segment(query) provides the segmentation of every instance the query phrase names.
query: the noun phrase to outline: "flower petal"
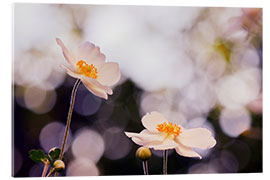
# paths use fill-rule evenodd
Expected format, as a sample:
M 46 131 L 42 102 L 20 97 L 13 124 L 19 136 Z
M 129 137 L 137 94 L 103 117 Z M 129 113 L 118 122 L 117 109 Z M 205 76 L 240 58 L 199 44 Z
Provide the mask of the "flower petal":
M 216 145 L 216 141 L 209 130 L 205 128 L 195 128 L 193 129 L 183 129 L 182 134 L 181 134 L 176 138 L 176 142 L 177 141 L 185 146 L 190 147 L 204 149 L 211 148 Z
M 108 97 L 107 93 L 110 94 L 112 94 L 112 90 L 108 87 L 100 85 L 98 82 L 96 84 L 95 80 L 91 80 L 91 78 L 86 77 L 83 75 L 77 73 L 73 71 L 69 68 L 64 65 L 61 65 L 62 68 L 66 69 L 67 73 L 68 74 L 73 77 L 81 79 L 82 83 L 84 84 L 87 89 L 95 95 L 102 98 L 107 99 L 108 99 Z
M 81 75 L 76 72 L 72 70 L 71 69 L 71 68 L 66 66 L 62 64 L 61 67 L 66 70 L 67 74 L 71 76 L 72 77 L 81 79 L 82 77 L 82 75 Z
M 165 123 L 163 122 L 168 122 L 168 121 L 163 115 L 158 112 L 152 111 L 154 112 L 148 113 L 147 114 L 143 116 L 142 120 L 141 120 L 144 127 L 150 131 L 154 132 L 158 132 L 157 128 L 156 130 L 158 124 Z
M 229 19 L 228 22 L 229 25 L 227 27 L 226 35 L 230 35 L 232 33 L 236 32 L 236 31 L 241 29 L 242 27 L 242 18 L 240 17 L 233 17 Z
M 84 77 L 81 79 L 86 88 L 95 95 L 105 99 L 108 99 L 108 97 L 107 93 L 111 95 L 112 93 L 113 95 L 112 89 L 110 87 L 101 85 L 99 82 L 91 78 L 87 77 Z
M 198 153 L 193 150 L 192 149 L 192 148 L 184 146 L 185 145 L 179 144 L 178 145 L 175 149 L 178 154 L 182 156 L 189 157 L 199 157 L 201 160 L 202 158 Z
M 89 42 L 84 42 L 79 46 L 76 54 L 77 60 L 83 60 L 90 65 L 91 64 L 95 65 L 98 69 L 99 70 L 105 62 L 105 55 L 100 52 L 100 48 Z
M 129 138 L 133 138 L 132 139 L 135 143 L 139 145 L 143 145 L 143 146 L 147 144 L 161 144 L 164 139 L 164 135 L 163 137 L 160 133 L 153 133 L 145 129 L 139 133 L 135 133 L 125 132 L 125 133 Z
M 106 64 L 105 62 L 98 72 L 98 76 L 97 80 L 102 84 L 104 85 L 111 86 L 115 84 L 115 83 L 119 81 L 121 74 L 119 69 L 119 65 L 117 63 L 111 62 L 107 62 Z
M 91 78 L 86 77 L 85 79 L 90 82 L 95 86 L 98 88 L 102 89 L 103 90 L 110 95 L 114 94 L 113 93 L 112 89 L 110 87 L 106 86 L 105 86 L 101 84 L 96 80 Z
M 107 100 L 108 98 L 108 96 L 106 92 L 102 90 L 98 89 L 92 85 L 87 82 L 88 81 L 82 80 L 83 83 L 87 89 L 95 95 L 99 97 L 103 98 Z
M 153 144 L 155 143 L 144 144 L 146 145 L 143 145 L 149 148 L 152 148 L 156 150 L 162 150 L 173 149 L 177 147 L 178 145 L 175 141 L 169 138 L 165 138 L 167 139 L 163 140 L 163 142 L 158 144 L 157 143 Z
M 73 72 L 76 68 L 76 59 L 72 52 L 68 50 L 62 41 L 58 38 L 56 38 L 57 44 L 62 48 L 63 54 L 66 60 L 72 68 Z

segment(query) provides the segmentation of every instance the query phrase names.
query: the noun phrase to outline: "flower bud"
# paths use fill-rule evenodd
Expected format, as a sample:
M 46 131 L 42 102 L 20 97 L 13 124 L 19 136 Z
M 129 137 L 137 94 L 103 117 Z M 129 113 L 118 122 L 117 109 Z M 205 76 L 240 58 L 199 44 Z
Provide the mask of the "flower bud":
M 63 161 L 61 160 L 56 160 L 53 165 L 55 169 L 56 172 L 59 172 L 65 169 L 65 165 Z
M 150 160 L 151 154 L 151 150 L 150 152 L 149 148 L 145 147 L 140 147 L 136 152 L 136 157 L 141 160 L 144 161 L 148 160 L 149 158 Z
M 57 147 L 54 147 L 49 150 L 49 154 L 54 151 L 60 148 Z

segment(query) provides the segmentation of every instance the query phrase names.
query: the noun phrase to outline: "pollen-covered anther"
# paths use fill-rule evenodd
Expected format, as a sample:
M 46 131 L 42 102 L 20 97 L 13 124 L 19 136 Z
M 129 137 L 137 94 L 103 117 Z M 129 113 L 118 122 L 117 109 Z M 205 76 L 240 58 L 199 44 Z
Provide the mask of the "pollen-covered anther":
M 167 125 L 167 122 L 165 122 L 161 124 L 158 124 L 156 129 L 160 132 L 163 132 L 167 134 L 167 136 L 172 136 L 173 134 L 173 137 L 177 137 L 178 136 L 182 133 L 181 131 L 181 127 L 177 126 L 177 125 L 170 122 Z
M 88 77 L 92 77 L 91 78 L 95 79 L 99 76 L 97 75 L 98 73 L 97 69 L 93 64 L 89 65 L 85 62 L 86 61 L 81 60 L 77 62 L 77 65 L 78 71 Z

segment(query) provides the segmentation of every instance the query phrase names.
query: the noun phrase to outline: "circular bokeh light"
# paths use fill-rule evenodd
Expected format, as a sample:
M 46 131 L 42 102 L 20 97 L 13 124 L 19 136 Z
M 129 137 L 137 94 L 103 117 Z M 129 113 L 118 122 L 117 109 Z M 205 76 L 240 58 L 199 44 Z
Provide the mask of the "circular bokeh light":
M 80 158 L 89 159 L 95 163 L 99 161 L 99 160 L 103 154 L 105 149 L 105 145 L 102 137 L 95 131 L 87 129 L 79 130 L 79 131 L 80 132 L 76 133 L 74 140 L 72 144 L 72 152 L 75 157 L 76 158 Z
M 101 105 L 101 99 L 95 96 L 91 93 L 88 92 L 90 91 L 80 90 L 78 94 L 77 92 L 76 102 L 75 100 L 75 106 L 74 108 L 76 112 L 82 115 L 87 116 L 94 114 L 98 111 Z
M 106 158 L 113 160 L 115 160 L 120 159 L 124 157 L 130 152 L 131 148 L 131 141 L 124 135 L 123 130 L 117 127 L 112 127 L 108 129 L 107 129 L 103 135 L 105 141 L 106 147 L 105 154 L 104 154 Z
M 78 158 L 80 159 L 76 159 L 69 163 L 67 169 L 67 173 L 66 171 L 67 176 L 98 176 L 99 174 L 99 173 L 98 169 L 94 163 L 94 162 L 89 159 L 85 158 Z
M 47 152 L 52 148 L 55 147 L 61 147 L 64 134 L 65 130 L 65 126 L 63 123 L 57 122 L 54 122 L 47 124 L 42 130 L 39 137 L 41 147 Z M 67 141 L 66 148 L 65 146 L 65 151 L 67 151 L 71 143 L 72 139 L 71 131 L 69 131 L 69 135 Z
M 232 110 L 228 109 L 223 109 L 220 116 L 219 125 L 220 123 L 221 128 L 225 134 L 231 137 L 236 137 L 240 135 L 242 133 L 250 128 L 251 122 L 251 118 L 247 110 L 245 109 Z

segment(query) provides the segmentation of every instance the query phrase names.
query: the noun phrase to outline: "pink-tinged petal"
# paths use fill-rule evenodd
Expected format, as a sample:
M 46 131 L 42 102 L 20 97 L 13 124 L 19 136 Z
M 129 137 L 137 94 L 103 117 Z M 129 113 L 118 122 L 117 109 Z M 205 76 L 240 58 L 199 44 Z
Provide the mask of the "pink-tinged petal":
M 216 141 L 209 130 L 205 128 L 196 128 L 192 129 L 183 129 L 182 133 L 176 138 L 176 142 L 177 142 L 184 145 L 185 146 L 194 148 L 198 148 L 203 149 L 211 148 L 216 145 Z
M 66 60 L 70 65 L 71 66 L 73 71 L 76 69 L 76 59 L 72 52 L 68 50 L 62 41 L 58 38 L 56 38 L 57 44 L 62 48 L 63 54 Z
M 96 87 L 103 90 L 110 95 L 114 94 L 113 93 L 112 89 L 108 86 L 106 86 L 101 84 L 96 80 L 91 78 L 85 77 L 85 79 Z
M 192 149 L 193 148 L 187 147 L 183 146 L 185 145 L 179 144 L 178 145 L 175 149 L 178 154 L 182 156 L 189 157 L 198 157 L 201 159 L 203 158 L 196 152 Z
M 168 122 L 168 121 L 163 115 L 158 112 L 152 111 L 154 112 L 148 113 L 147 114 L 143 116 L 142 121 L 143 126 L 150 131 L 154 132 L 158 132 L 157 128 L 156 130 L 158 124 L 165 123 L 163 122 Z
M 139 138 L 139 133 L 133 133 L 125 132 L 125 133 L 128 137 L 132 139 L 133 142 L 141 146 L 143 146 L 145 143 L 142 138 Z
M 112 94 L 112 90 L 110 88 L 104 87 L 100 87 L 99 84 L 95 83 L 95 81 L 88 78 L 83 75 L 77 73 L 73 71 L 69 68 L 63 65 L 60 66 L 65 69 L 66 69 L 67 73 L 68 74 L 73 77 L 81 79 L 82 83 L 84 84 L 87 89 L 95 95 L 102 98 L 107 99 L 108 99 L 108 97 L 107 93 L 108 93 Z
M 162 150 L 173 149 L 177 147 L 178 146 L 180 146 L 173 140 L 168 138 L 164 140 L 163 141 L 163 142 L 158 144 L 150 143 L 143 145 L 149 148 L 152 148 L 156 150 Z
M 254 100 L 250 102 L 247 106 L 251 111 L 259 114 L 262 114 L 263 108 L 263 103 L 262 94 L 260 94 L 259 98 Z
M 141 146 L 144 146 L 145 142 L 142 138 L 140 138 L 137 136 L 138 134 L 138 133 L 126 133 L 127 136 L 130 137 L 128 136 L 132 136 L 129 138 L 131 138 L 134 143 Z M 130 135 L 133 134 L 135 135 L 131 135 L 133 136 Z M 137 134 L 136 136 L 135 134 Z
M 160 133 L 153 133 L 145 129 L 146 130 L 144 130 L 139 133 L 135 133 L 125 132 L 125 133 L 128 137 L 132 139 L 133 142 L 139 145 L 143 145 L 143 146 L 147 144 L 161 144 L 164 139 L 164 135 L 163 137 Z
M 105 55 L 100 52 L 100 48 L 89 42 L 83 42 L 79 47 L 77 51 L 76 56 L 78 60 L 82 60 L 89 64 L 89 65 L 91 64 L 95 65 L 98 69 L 99 72 L 99 70 L 105 62 Z
M 91 84 L 90 85 L 87 81 L 83 80 L 82 81 L 83 83 L 87 89 L 95 95 L 99 97 L 103 98 L 107 100 L 108 98 L 108 96 L 106 92 L 100 89 L 98 89 Z
M 71 76 L 72 77 L 80 79 L 83 77 L 81 74 L 79 74 L 76 72 L 72 70 L 70 70 L 72 69 L 64 65 L 61 65 L 62 68 L 66 70 L 67 74 Z
M 84 77 L 81 79 L 86 88 L 95 95 L 105 99 L 106 99 L 107 101 L 108 97 L 107 93 L 111 95 L 112 93 L 113 95 L 112 89 L 110 87 L 101 85 L 99 82 L 91 78 L 87 77 Z
M 104 85 L 111 86 L 118 82 L 120 78 L 121 74 L 119 69 L 119 65 L 117 63 L 111 62 L 107 62 L 106 64 L 105 62 L 98 72 L 98 76 L 97 80 L 102 84 Z
M 232 17 L 234 18 L 230 18 L 228 21 L 228 25 L 226 33 L 227 35 L 231 35 L 230 34 L 242 29 L 242 18 L 240 17 Z

